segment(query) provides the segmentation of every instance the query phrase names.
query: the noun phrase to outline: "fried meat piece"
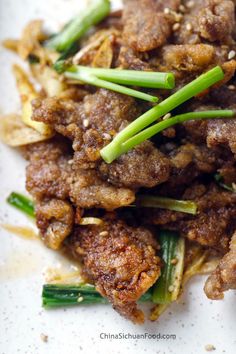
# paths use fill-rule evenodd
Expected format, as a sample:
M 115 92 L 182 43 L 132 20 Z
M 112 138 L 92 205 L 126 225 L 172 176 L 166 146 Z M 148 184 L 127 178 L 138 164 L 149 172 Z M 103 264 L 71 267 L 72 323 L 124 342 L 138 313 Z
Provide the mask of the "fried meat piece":
M 180 199 L 191 200 L 196 201 L 198 208 L 198 214 L 193 216 L 188 214 L 165 210 L 152 209 L 152 212 L 143 212 L 143 220 L 150 224 L 160 225 L 164 228 L 179 231 L 182 236 L 186 237 L 190 240 L 198 243 L 203 246 L 210 247 L 215 249 L 224 254 L 228 250 L 229 237 L 235 229 L 236 223 L 236 194 L 226 191 L 225 191 L 214 184 L 207 186 L 196 184 L 187 189 Z
M 115 134 L 138 116 L 141 113 L 133 98 L 127 96 L 103 89 L 99 89 L 95 94 L 87 95 L 81 104 L 70 101 L 57 99 L 58 98 L 38 99 L 33 102 L 33 115 L 32 119 L 50 124 L 52 124 L 57 132 L 67 137 L 73 141 L 73 149 L 78 152 L 77 157 L 81 162 L 86 161 L 97 161 L 100 157 L 99 150 L 110 141 Z
M 171 26 L 173 23 L 172 18 L 164 13 L 164 9 L 168 8 L 176 11 L 180 3 L 180 0 L 168 0 L 164 1 L 160 0 L 139 0 L 138 2 L 135 0 L 126 0 L 124 4 L 123 18 L 124 26 L 123 36 L 124 42 L 133 49 L 140 52 L 145 52 L 162 46 L 167 40 L 171 34 Z
M 36 220 L 37 226 L 40 232 L 42 239 L 47 246 L 55 250 L 59 249 L 61 245 L 64 240 L 71 232 L 73 227 L 74 221 L 74 213 L 72 205 L 69 202 L 56 199 L 52 199 L 41 201 L 36 203 Z
M 73 235 L 68 239 L 67 244 L 69 248 L 76 257 L 82 257 L 84 265 L 84 272 L 95 284 L 97 290 L 111 302 L 114 308 L 123 316 L 129 319 L 135 323 L 144 323 L 144 314 L 137 306 L 136 302 L 155 282 L 160 275 L 160 260 L 156 253 L 158 245 L 151 232 L 144 228 L 135 228 L 127 226 L 123 221 L 115 219 L 113 220 L 104 220 L 104 224 L 101 226 L 79 227 L 75 229 Z
M 84 208 L 103 208 L 107 210 L 113 210 L 120 207 L 126 206 L 134 202 L 135 198 L 135 194 L 133 190 L 126 188 L 120 188 L 113 185 L 107 182 L 102 180 L 99 175 L 96 171 L 92 169 L 88 170 L 76 168 L 68 177 L 67 182 L 68 183 L 70 192 L 69 193 L 71 201 L 77 206 Z
M 221 259 L 219 264 L 217 267 L 209 277 L 206 282 L 204 289 L 205 293 L 206 293 L 207 297 L 213 300 L 224 299 L 224 292 L 230 289 L 236 289 L 236 233 L 234 233 L 230 243 L 230 249 L 228 253 Z
M 199 0 L 193 2 L 193 6 L 190 7 L 186 6 L 186 11 L 181 22 L 180 30 L 175 33 L 176 43 L 182 44 L 186 43 L 193 44 L 200 43 L 204 40 L 211 42 L 229 43 L 232 42 L 232 35 L 235 24 L 234 5 L 232 1 L 228 0 Z
M 39 200 L 46 198 L 52 198 L 65 199 L 68 197 L 69 191 L 66 181 L 70 168 L 68 162 L 72 157 L 67 144 L 61 139 L 52 139 L 47 141 L 29 145 L 25 149 L 25 156 L 29 159 L 29 163 L 26 169 L 26 188 L 33 197 Z
M 61 134 L 73 140 L 73 147 L 75 151 L 74 162 L 80 168 L 88 169 L 88 167 L 97 168 L 101 179 L 115 186 L 124 187 L 128 187 L 133 190 L 142 187 L 151 187 L 161 183 L 167 180 L 169 176 L 170 164 L 168 160 L 151 142 L 147 142 L 127 153 L 111 164 L 107 165 L 101 161 L 100 154 L 100 149 L 110 141 L 114 135 L 118 132 L 137 116 L 139 109 L 132 98 L 104 90 L 100 90 L 93 95 L 87 95 L 82 104 L 69 101 L 63 101 L 53 98 L 42 100 L 37 100 L 34 104 L 34 108 L 33 119 L 51 124 Z
M 114 185 L 132 188 L 148 187 L 150 188 L 155 186 L 168 180 L 170 171 L 170 161 L 157 149 L 154 146 L 150 141 L 146 141 L 139 145 L 134 149 L 123 155 L 111 164 L 102 163 L 99 169 L 101 175 Z

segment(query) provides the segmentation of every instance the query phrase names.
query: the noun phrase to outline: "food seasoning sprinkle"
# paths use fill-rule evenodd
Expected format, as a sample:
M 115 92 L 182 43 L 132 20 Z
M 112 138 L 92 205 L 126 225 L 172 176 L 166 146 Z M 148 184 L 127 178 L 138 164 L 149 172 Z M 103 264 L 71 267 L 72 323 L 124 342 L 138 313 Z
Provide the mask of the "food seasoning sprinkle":
M 231 50 L 228 54 L 228 59 L 230 60 L 234 58 L 236 54 L 236 52 L 233 50 Z

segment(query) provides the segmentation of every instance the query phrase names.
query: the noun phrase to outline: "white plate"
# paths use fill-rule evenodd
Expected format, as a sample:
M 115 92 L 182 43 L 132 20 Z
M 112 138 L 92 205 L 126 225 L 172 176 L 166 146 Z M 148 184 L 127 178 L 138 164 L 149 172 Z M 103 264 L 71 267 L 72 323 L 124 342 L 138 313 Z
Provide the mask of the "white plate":
M 212 302 L 205 297 L 203 290 L 204 279 L 199 277 L 191 282 L 179 304 L 174 305 L 161 317 L 160 321 L 152 323 L 148 321 L 142 326 L 136 326 L 120 317 L 110 306 L 79 306 L 75 308 L 46 311 L 42 309 L 40 294 L 44 279 L 43 271 L 48 267 L 56 267 L 60 261 L 59 256 L 46 248 L 37 241 L 24 240 L 1 229 L 0 230 L 1 245 L 0 250 L 0 354 L 26 353 L 31 354 L 45 353 L 49 354 L 106 353 L 173 353 L 177 354 L 188 353 L 206 353 L 205 347 L 208 343 L 214 345 L 216 349 L 214 353 L 236 353 L 236 336 L 235 307 L 236 293 L 230 291 L 226 296 L 224 301 Z M 0 33 L 1 39 L 8 37 L 18 37 L 23 27 L 32 18 L 43 18 L 50 25 L 60 24 L 75 14 L 78 10 L 78 3 L 85 6 L 85 1 L 80 0 L 0 0 Z M 24 215 L 8 206 L 5 202 L 6 196 L 13 190 L 24 192 L 24 169 L 25 163 L 18 153 L 0 144 L 0 223 L 9 222 L 18 225 L 33 225 Z M 1 113 L 13 112 L 19 110 L 19 100 L 17 96 L 14 80 L 11 74 L 11 64 L 17 60 L 14 55 L 1 49 L 0 62 L 0 107 Z M 100 333 L 133 335 L 142 334 L 176 334 L 176 339 L 163 340 L 151 339 L 100 339 Z M 43 342 L 40 337 L 41 333 L 48 335 L 48 343 Z

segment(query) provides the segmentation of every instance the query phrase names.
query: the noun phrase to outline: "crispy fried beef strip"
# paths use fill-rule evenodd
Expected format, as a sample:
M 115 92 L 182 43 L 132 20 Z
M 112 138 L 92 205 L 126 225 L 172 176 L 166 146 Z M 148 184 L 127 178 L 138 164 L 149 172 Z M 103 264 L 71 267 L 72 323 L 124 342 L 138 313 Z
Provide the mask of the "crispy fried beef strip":
M 25 148 L 25 157 L 30 161 L 26 169 L 26 189 L 35 199 L 40 200 L 47 198 L 67 199 L 69 193 L 69 189 L 66 180 L 71 168 L 68 162 L 72 157 L 68 144 L 62 139 L 56 139 L 58 138 L 39 143 L 31 144 Z
M 55 250 L 59 249 L 61 245 L 64 240 L 72 231 L 74 223 L 74 213 L 72 205 L 67 201 L 60 200 L 56 199 L 48 199 L 50 200 L 37 201 L 36 206 L 36 222 L 37 226 L 40 231 L 43 240 L 46 245 L 50 248 Z
M 75 103 L 71 101 L 64 101 L 53 98 L 41 100 L 39 99 L 33 103 L 34 110 L 33 115 L 33 119 L 52 124 L 56 131 L 73 140 L 73 147 L 75 151 L 74 159 L 74 163 L 77 164 L 79 169 L 97 167 L 101 179 L 116 186 L 132 188 L 133 190 L 141 187 L 152 187 L 165 181 L 169 178 L 170 164 L 163 154 L 150 142 L 145 142 L 135 149 L 121 157 L 112 164 L 107 165 L 100 160 L 100 149 L 110 141 L 114 135 L 128 124 L 128 122 L 137 117 L 140 112 L 135 102 L 132 98 L 102 89 L 95 94 L 86 96 L 82 103 Z
M 95 94 L 87 95 L 81 103 L 76 103 L 68 100 L 60 100 L 56 98 L 40 99 L 33 101 L 33 115 L 32 119 L 54 125 L 57 132 L 67 137 L 73 141 L 73 150 L 81 152 L 81 163 L 84 160 L 91 161 L 95 161 L 100 158 L 99 150 L 111 140 L 114 135 L 131 121 L 139 116 L 141 112 L 133 98 L 100 88 Z
M 180 0 L 164 0 L 166 1 L 158 0 L 125 0 L 124 4 L 123 19 L 124 25 L 123 38 L 125 43 L 133 49 L 140 52 L 145 52 L 162 46 L 167 40 L 171 34 L 171 27 L 173 23 L 172 17 L 164 13 L 164 9 L 168 8 L 172 10 L 177 10 L 180 3 Z
M 182 44 L 186 43 L 193 44 L 200 43 L 205 40 L 211 42 L 219 42 L 222 44 L 228 44 L 232 42 L 232 36 L 235 23 L 235 14 L 233 1 L 227 0 L 202 0 L 194 1 L 191 7 L 187 6 L 188 0 L 184 0 L 184 4 L 186 4 L 185 11 L 182 22 L 181 23 L 180 30 L 176 31 L 175 36 L 176 43 Z
M 205 293 L 206 293 L 207 297 L 213 300 L 224 299 L 224 292 L 230 289 L 236 289 L 236 233 L 233 234 L 230 244 L 230 249 L 228 253 L 221 259 L 219 264 L 217 267 L 209 277 L 206 282 L 204 289 Z
M 80 169 L 77 164 L 73 166 L 73 155 L 67 151 L 65 143 L 52 139 L 46 142 L 29 145 L 27 153 L 30 162 L 27 168 L 26 175 L 26 187 L 29 192 L 35 199 L 40 201 L 46 199 L 54 198 L 64 200 L 71 199 L 77 208 L 86 208 L 99 207 L 108 210 L 112 210 L 119 207 L 129 205 L 134 201 L 135 197 L 134 191 L 127 188 L 119 188 L 107 182 L 102 180 L 98 173 L 93 169 Z
M 235 194 L 222 189 L 213 184 L 208 187 L 199 183 L 188 188 L 182 196 L 181 199 L 194 200 L 198 206 L 198 214 L 194 216 L 182 213 L 158 209 L 153 209 L 149 212 L 143 211 L 143 221 L 147 223 L 151 223 L 156 225 L 160 225 L 165 228 L 179 231 L 182 236 L 186 237 L 190 240 L 198 243 L 203 246 L 214 248 L 224 254 L 228 250 L 229 237 L 235 229 L 236 221 L 236 196 Z
M 107 210 L 113 210 L 120 207 L 129 205 L 134 202 L 135 198 L 135 192 L 130 189 L 121 187 L 117 187 L 101 179 L 98 173 L 95 169 L 81 169 L 76 166 L 68 177 L 67 181 L 69 185 L 69 195 L 72 202 L 77 206 L 84 208 L 103 208 Z
M 136 302 L 155 282 L 160 275 L 160 260 L 156 253 L 159 247 L 153 235 L 148 229 L 142 228 L 135 228 L 127 226 L 123 221 L 116 218 L 113 220 L 104 220 L 103 226 L 80 226 L 75 229 L 72 236 L 67 241 L 67 245 L 75 257 L 82 258 L 84 265 L 84 272 L 95 284 L 98 291 L 112 303 L 114 308 L 123 316 L 132 321 L 139 324 L 144 322 L 144 314 L 137 306 Z

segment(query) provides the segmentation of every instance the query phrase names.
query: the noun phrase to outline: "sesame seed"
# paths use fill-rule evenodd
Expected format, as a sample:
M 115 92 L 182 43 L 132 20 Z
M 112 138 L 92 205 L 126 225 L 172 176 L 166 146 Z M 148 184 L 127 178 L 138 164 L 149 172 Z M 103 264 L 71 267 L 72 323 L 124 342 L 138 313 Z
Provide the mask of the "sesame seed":
M 179 11 L 183 12 L 183 14 L 186 10 L 184 5 L 180 5 L 179 7 Z
M 178 259 L 176 258 L 175 258 L 171 260 L 171 264 L 174 265 L 176 265 L 178 263 Z
M 191 23 L 187 23 L 186 25 L 186 29 L 187 31 L 191 31 L 192 30 L 192 26 Z
M 236 87 L 234 85 L 230 85 L 229 84 L 228 89 L 233 91 L 233 89 L 234 91 Z
M 73 164 L 73 159 L 69 160 L 68 159 L 68 163 L 69 165 Z
M 108 235 L 108 231 L 103 231 L 98 234 L 101 236 L 107 236 Z
M 104 139 L 109 140 L 111 140 L 111 135 L 107 133 L 104 133 L 103 135 Z
M 84 119 L 83 121 L 83 125 L 85 128 L 89 126 L 89 120 L 88 119 Z
M 163 120 L 166 120 L 170 118 L 171 117 L 171 113 L 167 113 L 163 118 Z
M 81 296 L 79 298 L 78 296 L 77 302 L 82 302 L 84 298 Z
M 186 4 L 186 7 L 190 9 L 194 6 L 194 1 L 190 0 L 192 1 L 188 1 Z
M 169 293 L 170 292 L 173 292 L 174 290 L 174 286 L 172 285 L 171 284 L 168 288 Z
M 179 23 L 175 23 L 172 28 L 174 30 L 172 31 L 176 31 L 180 28 L 180 24 Z
M 205 346 L 205 350 L 208 351 L 212 351 L 216 349 L 212 344 L 208 344 Z
M 231 50 L 228 54 L 228 59 L 230 60 L 234 58 L 236 54 L 236 52 L 233 50 Z
M 164 8 L 164 14 L 170 14 L 170 12 L 171 12 L 169 8 Z
M 236 190 L 236 183 L 232 183 L 232 187 L 235 192 Z

